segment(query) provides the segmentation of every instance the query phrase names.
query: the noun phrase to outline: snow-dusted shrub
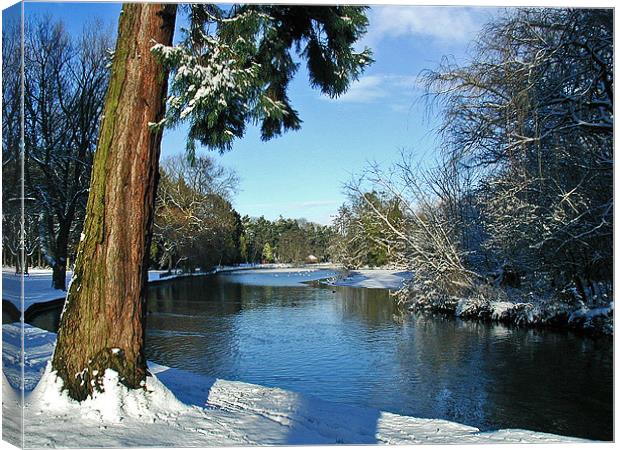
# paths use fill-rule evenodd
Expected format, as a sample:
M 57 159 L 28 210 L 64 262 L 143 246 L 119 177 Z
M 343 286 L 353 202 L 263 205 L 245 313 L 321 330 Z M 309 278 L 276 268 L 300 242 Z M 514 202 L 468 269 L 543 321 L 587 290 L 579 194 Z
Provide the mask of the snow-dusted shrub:
M 465 319 L 495 321 L 518 326 L 536 326 L 547 325 L 558 326 L 604 334 L 613 334 L 613 304 L 603 307 L 588 307 L 584 305 L 559 301 L 552 291 L 546 292 L 536 292 L 523 289 L 503 288 L 484 283 L 473 286 L 466 295 L 458 296 L 450 295 L 429 281 L 421 282 L 419 277 L 411 280 L 400 290 L 394 294 L 399 304 L 407 306 L 409 310 L 420 312 L 439 312 Z
M 464 318 L 479 318 L 484 315 L 489 311 L 489 302 L 484 299 L 477 297 L 479 298 L 465 298 L 460 300 L 457 304 L 455 313 L 457 317 Z
M 613 324 L 614 302 L 611 302 L 609 306 L 590 309 L 586 307 L 583 307 L 571 313 L 568 318 L 568 323 L 573 327 L 582 328 L 588 330 L 592 330 L 601 332 L 605 334 L 613 334 Z

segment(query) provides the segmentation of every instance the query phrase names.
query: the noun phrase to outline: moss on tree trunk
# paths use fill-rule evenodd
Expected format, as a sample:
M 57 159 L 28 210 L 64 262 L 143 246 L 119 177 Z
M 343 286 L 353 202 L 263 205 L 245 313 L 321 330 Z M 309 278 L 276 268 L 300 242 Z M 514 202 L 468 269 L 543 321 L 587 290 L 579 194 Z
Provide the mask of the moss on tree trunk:
M 177 5 L 167 4 L 124 4 L 119 22 L 118 37 L 113 61 L 111 78 L 106 97 L 98 144 L 94 159 L 82 241 L 79 245 L 74 274 L 62 316 L 52 366 L 73 399 L 84 400 L 100 385 L 105 370 L 109 368 L 116 370 L 122 383 L 131 388 L 139 388 L 146 375 L 146 363 L 143 351 L 148 258 L 158 173 L 161 133 L 150 130 L 148 124 L 163 119 L 167 86 L 167 74 L 150 51 L 155 42 L 171 45 Z

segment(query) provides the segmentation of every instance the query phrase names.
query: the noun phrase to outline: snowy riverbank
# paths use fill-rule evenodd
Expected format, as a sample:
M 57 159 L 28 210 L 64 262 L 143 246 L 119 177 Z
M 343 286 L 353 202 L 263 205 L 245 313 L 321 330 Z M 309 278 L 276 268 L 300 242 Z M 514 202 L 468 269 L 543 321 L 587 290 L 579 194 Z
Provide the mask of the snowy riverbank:
M 371 409 L 338 404 L 284 390 L 200 376 L 150 363 L 154 377 L 149 377 L 145 391 L 128 391 L 117 383 L 114 372 L 108 372 L 106 378 L 106 392 L 81 404 L 71 401 L 62 393 L 52 374 L 43 372 L 53 349 L 55 334 L 26 325 L 27 333 L 26 355 L 27 389 L 25 400 L 26 447 L 115 447 L 146 446 L 205 447 L 210 446 L 300 444 L 372 444 L 455 443 L 464 444 L 487 443 L 539 443 L 584 442 L 580 439 L 522 430 L 505 430 L 481 432 L 476 428 L 448 421 L 407 417 Z M 12 385 L 16 380 L 10 370 L 16 362 L 15 347 L 4 345 L 3 407 L 4 417 L 16 418 L 17 394 Z M 3 424 L 4 437 L 17 444 L 19 437 L 15 420 L 5 420 Z M 19 325 L 2 325 L 5 342 L 19 342 Z
M 323 264 L 300 267 L 287 266 L 271 268 L 255 268 L 243 271 L 231 270 L 226 276 L 232 280 L 243 284 L 281 286 L 293 286 L 313 281 L 319 281 L 323 284 L 333 286 L 344 286 L 358 288 L 368 288 L 396 290 L 400 289 L 411 276 L 410 272 L 388 269 L 360 269 L 348 271 L 338 266 L 330 264 Z
M 545 296 L 538 296 L 533 293 L 516 289 L 480 288 L 477 293 L 467 297 L 450 296 L 431 287 L 411 285 L 399 293 L 400 302 L 408 306 L 411 311 L 424 312 L 440 312 L 467 320 L 495 321 L 509 325 L 529 327 L 551 327 L 567 329 L 583 332 L 593 335 L 613 335 L 614 327 L 614 302 L 612 301 L 605 305 L 587 305 L 580 301 L 569 303 L 560 301 L 551 295 Z

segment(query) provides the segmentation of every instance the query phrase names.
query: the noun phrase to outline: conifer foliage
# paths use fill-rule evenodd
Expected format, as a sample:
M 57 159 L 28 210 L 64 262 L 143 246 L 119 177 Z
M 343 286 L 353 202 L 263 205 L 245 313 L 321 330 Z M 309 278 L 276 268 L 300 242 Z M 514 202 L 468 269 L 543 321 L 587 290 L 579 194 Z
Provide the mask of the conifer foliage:
M 236 5 L 225 10 L 214 5 L 196 4 L 187 7 L 190 19 L 190 28 L 185 30 L 183 40 L 176 46 L 154 45 L 153 50 L 173 73 L 167 105 L 167 114 L 162 124 L 175 125 L 185 120 L 190 122 L 187 146 L 190 156 L 195 155 L 196 143 L 221 150 L 229 150 L 234 139 L 244 135 L 247 123 L 261 124 L 261 137 L 266 140 L 301 126 L 301 118 L 291 104 L 287 92 L 290 82 L 300 66 L 293 54 L 306 62 L 311 85 L 330 97 L 341 95 L 372 60 L 369 48 L 357 53 L 352 46 L 365 32 L 368 23 L 362 7 L 347 6 L 329 7 Z

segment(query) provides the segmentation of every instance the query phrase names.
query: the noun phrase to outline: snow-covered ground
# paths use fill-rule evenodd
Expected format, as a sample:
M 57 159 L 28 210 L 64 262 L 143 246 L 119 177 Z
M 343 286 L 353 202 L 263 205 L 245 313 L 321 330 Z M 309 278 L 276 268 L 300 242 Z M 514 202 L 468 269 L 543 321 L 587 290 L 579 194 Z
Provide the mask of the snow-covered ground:
M 304 267 L 285 267 L 263 268 L 256 268 L 244 270 L 231 270 L 224 275 L 227 280 L 248 285 L 271 286 L 299 286 L 306 282 L 337 277 L 340 271 L 335 266 L 327 265 L 318 266 L 318 265 Z
M 53 289 L 51 285 L 51 279 L 52 273 L 51 269 L 29 269 L 29 275 L 24 277 L 25 283 L 24 309 L 26 310 L 34 304 L 56 300 L 65 296 L 64 292 L 59 290 Z M 10 302 L 17 307 L 21 311 L 20 296 L 21 298 L 21 275 L 16 275 L 14 269 L 3 268 L 2 275 L 2 299 Z M 73 273 L 67 271 L 67 285 Z
M 582 301 L 570 302 L 556 298 L 553 294 L 541 295 L 525 290 L 510 288 L 506 289 L 487 286 L 479 287 L 477 293 L 464 297 L 451 296 L 434 289 L 425 289 L 426 285 L 409 286 L 410 291 L 404 293 L 403 298 L 411 311 L 436 311 L 453 314 L 461 319 L 490 320 L 518 326 L 537 326 L 552 325 L 594 334 L 611 336 L 614 332 L 614 302 L 612 301 L 605 305 L 597 304 L 586 305 Z
M 380 288 L 393 290 L 397 290 L 402 287 L 406 280 L 410 279 L 412 275 L 411 272 L 390 270 L 386 269 L 361 269 L 349 272 L 346 278 L 334 282 L 333 284 L 339 286 L 346 286 L 368 288 Z
M 153 446 L 195 447 L 245 445 L 306 444 L 371 444 L 456 443 L 463 444 L 486 443 L 551 443 L 584 441 L 579 439 L 522 430 L 505 430 L 481 432 L 476 428 L 448 421 L 401 416 L 376 410 L 333 403 L 297 393 L 239 382 L 211 378 L 153 364 L 148 367 L 154 376 L 148 378 L 145 390 L 128 390 L 117 383 L 116 372 L 106 371 L 105 392 L 80 404 L 68 399 L 47 367 L 43 373 L 43 363 L 50 358 L 56 335 L 27 325 L 29 340 L 26 356 L 29 388 L 41 378 L 34 390 L 25 393 L 25 447 L 108 447 Z M 18 417 L 18 396 L 11 384 L 12 375 L 3 376 L 3 409 L 5 419 Z M 19 420 L 4 420 L 3 438 L 19 443 Z M 3 347 L 4 374 L 16 362 L 13 346 Z M 17 341 L 20 326 L 3 324 L 3 337 L 11 342 Z

